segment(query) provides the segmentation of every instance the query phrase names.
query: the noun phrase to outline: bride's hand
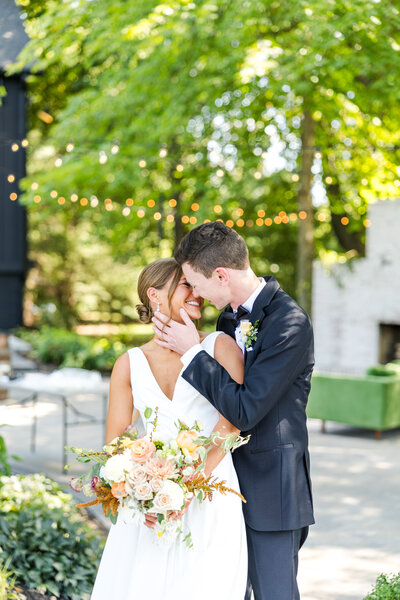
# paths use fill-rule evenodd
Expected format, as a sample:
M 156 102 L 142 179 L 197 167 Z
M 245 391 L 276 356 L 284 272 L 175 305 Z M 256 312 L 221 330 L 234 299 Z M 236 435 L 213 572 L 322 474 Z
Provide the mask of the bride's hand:
M 182 355 L 192 347 L 200 342 L 200 337 L 196 327 L 185 310 L 181 307 L 180 312 L 184 324 L 171 320 L 167 320 L 170 318 L 157 310 L 152 320 L 154 324 L 153 329 L 155 333 L 155 342 L 160 345 Z
M 154 514 L 150 513 L 146 513 L 145 516 L 145 523 L 144 523 L 148 528 L 153 529 L 156 527 L 158 521 L 157 520 L 157 516 Z
M 183 509 L 179 511 L 172 511 L 168 513 L 170 520 L 176 520 L 182 517 L 186 511 L 193 499 L 193 495 L 192 497 L 186 500 L 185 505 Z

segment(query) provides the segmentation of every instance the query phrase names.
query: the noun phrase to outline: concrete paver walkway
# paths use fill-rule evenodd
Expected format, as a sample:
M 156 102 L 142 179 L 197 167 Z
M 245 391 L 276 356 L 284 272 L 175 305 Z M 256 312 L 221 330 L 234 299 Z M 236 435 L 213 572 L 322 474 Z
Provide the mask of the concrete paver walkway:
M 312 477 L 317 524 L 311 527 L 309 537 L 300 555 L 299 581 L 302 600 L 361 600 L 369 592 L 379 572 L 400 572 L 400 429 L 384 433 L 381 442 L 374 441 L 373 433 L 330 423 L 327 434 L 320 433 L 318 421 L 309 420 Z M 30 450 L 29 439 L 31 419 L 31 407 L 19 404 L 15 391 L 13 402 L 0 402 L 0 423 L 6 424 L 0 430 L 6 441 L 9 451 L 22 457 L 24 462 L 12 464 L 15 472 L 43 472 L 65 485 L 72 475 L 78 475 L 82 466 L 76 463 L 67 474 L 61 474 L 61 407 L 57 401 L 41 396 L 37 408 L 38 417 L 37 448 L 33 455 Z M 82 426 L 70 431 L 69 445 L 97 448 L 102 445 L 102 428 L 99 424 Z M 76 402 L 82 410 L 101 416 L 101 400 L 83 395 Z

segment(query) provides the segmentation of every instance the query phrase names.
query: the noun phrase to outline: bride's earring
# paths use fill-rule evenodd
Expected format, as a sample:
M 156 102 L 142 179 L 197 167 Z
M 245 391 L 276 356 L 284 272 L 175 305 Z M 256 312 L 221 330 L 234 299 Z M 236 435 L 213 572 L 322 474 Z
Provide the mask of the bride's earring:
M 157 302 L 157 309 L 158 313 L 160 310 L 160 304 L 161 303 Z

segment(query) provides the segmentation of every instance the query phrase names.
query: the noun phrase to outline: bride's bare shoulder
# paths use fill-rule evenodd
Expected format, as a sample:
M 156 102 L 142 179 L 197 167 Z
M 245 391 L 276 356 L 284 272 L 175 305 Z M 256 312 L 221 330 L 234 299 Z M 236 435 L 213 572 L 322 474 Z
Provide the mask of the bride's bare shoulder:
M 129 379 L 130 377 L 130 365 L 128 352 L 126 352 L 117 358 L 114 364 L 112 371 L 112 377 L 124 378 Z

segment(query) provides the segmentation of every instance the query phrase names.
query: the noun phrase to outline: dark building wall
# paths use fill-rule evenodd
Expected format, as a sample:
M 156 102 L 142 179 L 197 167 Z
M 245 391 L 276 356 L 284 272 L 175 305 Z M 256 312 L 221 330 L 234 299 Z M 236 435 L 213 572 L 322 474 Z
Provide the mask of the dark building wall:
M 22 324 L 22 307 L 24 282 L 27 269 L 26 228 L 26 209 L 17 202 L 10 200 L 10 194 L 15 193 L 19 195 L 18 181 L 25 175 L 25 150 L 20 146 L 20 142 L 25 136 L 25 86 L 22 77 L 3 77 L 2 84 L 6 87 L 7 95 L 1 99 L 0 112 L 0 330 L 6 330 Z M 13 143 L 18 143 L 20 149 L 14 153 L 11 148 Z M 15 182 L 9 183 L 7 175 L 15 175 Z

